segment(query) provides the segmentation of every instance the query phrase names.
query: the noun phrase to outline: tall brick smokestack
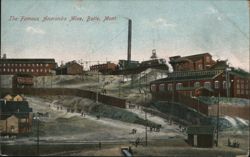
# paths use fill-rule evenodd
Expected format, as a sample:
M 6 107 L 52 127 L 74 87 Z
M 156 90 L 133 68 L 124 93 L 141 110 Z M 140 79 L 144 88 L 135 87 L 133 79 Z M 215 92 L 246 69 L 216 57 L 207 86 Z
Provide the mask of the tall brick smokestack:
M 132 21 L 133 20 L 129 19 L 128 24 L 128 43 L 127 56 L 127 60 L 129 64 L 131 60 L 131 44 L 132 30 Z

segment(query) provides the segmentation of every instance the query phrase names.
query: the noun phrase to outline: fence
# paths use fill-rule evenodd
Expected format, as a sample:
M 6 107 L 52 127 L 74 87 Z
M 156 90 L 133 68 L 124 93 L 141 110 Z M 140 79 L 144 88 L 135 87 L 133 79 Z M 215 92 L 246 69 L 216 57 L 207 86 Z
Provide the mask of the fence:
M 250 119 L 250 113 L 249 106 L 244 106 L 228 105 L 224 105 L 220 104 L 219 107 L 219 115 L 227 115 L 233 117 L 238 117 L 248 120 Z M 215 116 L 217 115 L 217 111 L 218 105 L 211 105 L 209 108 L 209 115 L 211 116 Z
M 158 92 L 156 93 L 152 93 L 152 96 L 153 100 L 167 101 L 171 101 L 178 102 L 185 105 L 198 111 L 206 115 L 208 115 L 208 105 L 201 102 L 200 101 L 190 97 L 177 92 L 176 91 L 173 96 L 172 94 L 174 93 L 171 92 Z
M 9 93 L 14 94 L 22 94 L 39 96 L 56 95 L 69 95 L 76 96 L 89 99 L 96 100 L 97 94 L 96 92 L 78 89 L 70 88 L 14 88 L 16 89 L 8 88 L 1 88 L 0 91 L 1 95 L 4 95 Z M 114 106 L 122 108 L 126 108 L 126 100 L 106 95 L 101 95 L 103 94 L 98 93 L 98 101 L 105 104 Z

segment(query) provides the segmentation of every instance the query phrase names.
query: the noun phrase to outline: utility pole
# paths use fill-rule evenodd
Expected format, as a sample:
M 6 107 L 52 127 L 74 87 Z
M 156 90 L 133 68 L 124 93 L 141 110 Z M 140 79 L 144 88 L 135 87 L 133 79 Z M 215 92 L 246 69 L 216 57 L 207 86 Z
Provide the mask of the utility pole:
M 37 155 L 38 157 L 40 153 L 39 150 L 40 152 L 39 147 L 39 124 L 40 120 L 39 122 L 40 118 L 39 120 L 39 115 L 37 111 L 35 118 L 34 116 L 34 119 L 37 120 Z
M 176 77 L 174 73 L 174 77 L 173 75 L 174 79 L 172 86 L 172 101 L 171 105 L 170 118 L 170 123 L 172 126 L 172 121 L 173 117 L 172 119 L 173 113 L 173 105 L 175 100 L 174 96 L 175 98 L 175 86 L 176 88 L 175 81 L 175 77 Z
M 99 70 L 97 70 L 98 76 L 98 82 L 97 86 L 96 90 L 97 88 L 96 95 L 96 102 L 98 105 L 98 95 L 99 81 Z M 98 62 L 98 68 L 99 66 L 99 60 Z
M 217 112 L 217 128 L 216 126 L 217 131 L 216 134 L 217 132 L 216 137 L 216 146 L 218 147 L 219 133 L 219 113 L 220 115 L 219 111 L 220 112 L 219 108 L 220 100 L 220 94 L 219 92 L 218 99 Z
M 146 147 L 148 143 L 147 130 L 148 121 L 147 118 L 147 112 L 145 111 L 144 110 L 145 114 L 145 119 L 146 123 L 145 128 L 145 141 Z M 146 90 L 144 90 L 144 99 L 146 105 Z

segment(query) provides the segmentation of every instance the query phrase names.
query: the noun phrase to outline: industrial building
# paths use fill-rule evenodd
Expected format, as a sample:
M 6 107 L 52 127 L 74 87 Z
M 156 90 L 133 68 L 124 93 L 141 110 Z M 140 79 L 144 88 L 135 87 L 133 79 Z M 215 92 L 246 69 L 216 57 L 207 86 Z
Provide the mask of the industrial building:
M 72 61 L 68 62 L 64 65 L 59 66 L 61 67 L 56 68 L 56 75 L 79 75 L 83 74 L 83 66 L 79 64 L 75 61 Z
M 225 97 L 230 97 L 249 98 L 250 90 L 249 84 L 249 80 L 250 74 L 242 70 L 233 68 L 226 65 L 224 61 L 218 61 L 214 63 L 212 60 L 210 55 L 206 53 L 207 54 L 195 55 L 200 57 L 203 59 L 208 57 L 207 61 L 210 60 L 209 65 L 204 63 L 204 59 L 202 62 L 201 66 L 200 66 L 202 70 L 193 69 L 193 67 L 199 67 L 199 65 L 195 66 L 191 66 L 191 68 L 183 68 L 188 66 L 183 65 L 179 64 L 172 64 L 174 70 L 176 71 L 169 73 L 167 78 L 156 80 L 150 83 L 152 84 L 150 89 L 154 98 L 159 99 L 163 98 L 164 99 L 172 99 L 172 93 L 178 93 L 187 96 L 191 97 L 196 96 L 217 96 L 219 95 Z M 190 58 L 189 56 L 185 58 Z
M 17 135 L 21 134 L 30 133 L 31 132 L 32 122 L 32 108 L 30 108 L 28 102 L 24 100 L 19 96 L 17 96 L 13 97 L 9 95 L 4 98 L 5 99 L 0 100 L 0 125 L 1 135 Z
M 52 71 L 54 71 L 57 65 L 55 61 L 55 59 L 48 59 L 26 58 L 18 59 L 10 58 L 3 58 L 1 59 L 0 60 L 0 75 L 8 75 L 25 74 L 29 74 L 35 76 L 42 76 L 51 75 L 52 73 Z

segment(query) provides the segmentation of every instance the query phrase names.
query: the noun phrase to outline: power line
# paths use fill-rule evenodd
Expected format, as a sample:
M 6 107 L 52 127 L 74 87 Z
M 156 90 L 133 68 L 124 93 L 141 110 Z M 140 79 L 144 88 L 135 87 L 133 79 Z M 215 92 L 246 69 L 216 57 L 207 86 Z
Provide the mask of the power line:
M 121 35 L 122 32 L 128 28 L 125 28 L 122 30 L 115 36 L 110 40 L 106 42 L 108 43 L 112 41 L 118 37 L 120 35 Z M 94 50 L 92 51 L 96 52 L 102 48 L 108 45 L 109 44 L 104 44 L 106 43 L 103 44 Z
M 225 17 L 227 21 L 231 23 L 243 36 L 243 38 L 244 36 L 246 40 L 249 41 L 249 37 L 247 36 L 245 32 L 243 32 L 239 26 L 232 20 L 224 13 L 223 12 L 221 9 L 219 9 L 212 1 L 210 2 L 213 6 L 214 7 L 219 11 L 219 13 Z

